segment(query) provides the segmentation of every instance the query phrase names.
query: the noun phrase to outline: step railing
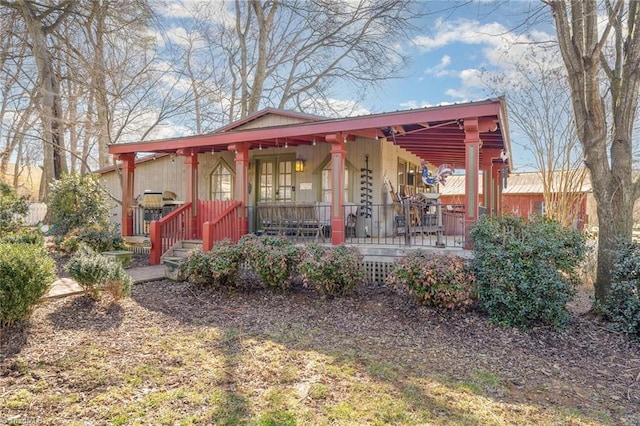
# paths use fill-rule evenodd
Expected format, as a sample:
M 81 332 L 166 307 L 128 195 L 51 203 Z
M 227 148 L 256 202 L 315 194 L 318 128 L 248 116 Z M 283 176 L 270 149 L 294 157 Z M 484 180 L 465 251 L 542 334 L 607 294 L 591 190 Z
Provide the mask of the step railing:
M 199 201 L 199 211 L 202 218 L 202 227 L 199 227 L 202 231 L 201 239 L 203 240 L 203 251 L 206 252 L 210 251 L 216 241 L 227 239 L 237 242 L 241 238 L 240 231 L 238 210 L 242 207 L 242 202 L 234 200 L 227 201 Z
M 149 262 L 151 266 L 160 264 L 162 255 L 168 251 L 173 245 L 182 240 L 191 239 L 193 234 L 189 220 L 192 215 L 192 203 L 188 202 L 161 219 L 150 223 L 150 237 L 151 245 Z

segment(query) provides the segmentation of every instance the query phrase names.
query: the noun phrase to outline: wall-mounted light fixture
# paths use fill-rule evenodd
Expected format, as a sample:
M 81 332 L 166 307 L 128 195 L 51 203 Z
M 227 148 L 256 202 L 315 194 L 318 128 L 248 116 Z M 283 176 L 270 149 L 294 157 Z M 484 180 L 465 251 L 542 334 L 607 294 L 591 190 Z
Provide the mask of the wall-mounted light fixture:
M 295 161 L 295 171 L 298 172 L 304 172 L 306 160 L 302 157 L 297 157 Z

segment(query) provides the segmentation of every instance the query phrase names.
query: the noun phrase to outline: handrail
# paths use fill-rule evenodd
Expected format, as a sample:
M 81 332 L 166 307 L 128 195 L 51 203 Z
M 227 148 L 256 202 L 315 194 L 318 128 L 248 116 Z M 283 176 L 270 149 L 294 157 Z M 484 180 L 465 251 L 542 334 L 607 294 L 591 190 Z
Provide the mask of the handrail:
M 189 229 L 189 219 L 192 214 L 192 202 L 188 202 L 178 208 L 159 220 L 150 222 L 150 238 L 151 244 L 149 264 L 154 265 L 160 264 L 161 256 L 180 240 L 185 240 L 192 233 Z
M 203 251 L 207 252 L 211 250 L 215 242 L 228 238 L 235 242 L 239 241 L 240 235 L 240 227 L 238 221 L 238 215 L 232 214 L 243 205 L 239 200 L 232 201 L 210 221 L 205 222 L 202 229 L 203 247 Z

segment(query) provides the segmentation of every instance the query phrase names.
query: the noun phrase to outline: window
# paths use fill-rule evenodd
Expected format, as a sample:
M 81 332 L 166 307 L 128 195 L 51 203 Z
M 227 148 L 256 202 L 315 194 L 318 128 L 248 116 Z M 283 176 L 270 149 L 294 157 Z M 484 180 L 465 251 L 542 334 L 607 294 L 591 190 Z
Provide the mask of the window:
M 409 168 L 407 178 L 407 185 L 415 188 L 417 185 L 417 168 L 415 164 L 409 164 Z
M 295 162 L 293 158 L 262 158 L 257 161 L 258 177 L 258 201 L 295 201 L 295 195 L 294 166 Z
M 234 174 L 229 166 L 220 160 L 214 168 L 210 176 L 210 186 L 211 190 L 210 197 L 211 200 L 232 200 L 234 195 L 233 180 Z
M 541 215 L 545 215 L 546 213 L 546 207 L 544 202 L 543 201 L 539 201 L 534 203 L 534 212 L 537 214 Z
M 407 164 L 404 160 L 398 159 L 397 168 L 397 179 L 398 193 L 403 195 L 406 194 L 406 190 L 405 186 L 407 183 Z
M 327 160 L 322 169 L 321 178 L 321 202 L 331 202 L 331 181 L 332 177 L 331 168 L 331 164 L 330 160 Z M 344 198 L 345 202 L 351 202 L 351 177 L 354 173 L 350 172 L 351 167 L 347 164 L 345 164 L 344 187 Z

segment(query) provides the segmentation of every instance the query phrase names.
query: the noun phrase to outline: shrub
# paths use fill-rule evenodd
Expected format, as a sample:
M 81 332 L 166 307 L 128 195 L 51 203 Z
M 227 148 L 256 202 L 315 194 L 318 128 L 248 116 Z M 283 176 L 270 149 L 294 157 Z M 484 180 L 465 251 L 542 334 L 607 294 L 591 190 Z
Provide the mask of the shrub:
M 406 288 L 417 303 L 443 309 L 458 309 L 463 310 L 472 303 L 473 286 L 475 279 L 474 275 L 466 260 L 458 256 L 449 256 L 441 254 L 433 254 L 422 251 L 416 251 L 396 261 L 394 269 L 387 278 L 387 284 Z
M 112 259 L 102 255 L 85 246 L 81 246 L 77 252 L 69 261 L 65 267 L 70 276 L 77 281 L 79 285 L 95 299 L 99 299 L 104 290 L 109 293 L 116 299 L 130 295 L 132 284 L 131 278 L 120 263 Z
M 34 304 L 38 302 L 46 293 L 55 278 L 55 265 L 52 259 L 47 255 L 46 251 L 42 245 L 19 243 L 2 243 L 0 247 L 0 326 L 4 327 L 28 317 Z
M 224 240 L 215 243 L 212 249 L 207 253 L 197 250 L 191 252 L 184 263 L 180 266 L 179 274 L 192 283 L 210 284 L 217 287 L 230 287 L 235 285 L 238 272 L 243 259 L 242 252 L 239 246 L 234 244 L 229 240 Z
M 108 228 L 110 221 L 110 207 L 107 203 L 108 194 L 99 184 L 98 175 L 66 174 L 61 179 L 52 183 L 48 210 L 50 217 L 50 222 L 56 225 L 55 230 L 55 235 L 65 235 L 73 229 L 95 226 L 102 228 Z
M 569 317 L 565 306 L 575 292 L 576 270 L 584 256 L 586 249 L 584 238 L 578 231 L 563 227 L 557 222 L 547 218 L 535 217 L 528 219 L 512 216 L 484 217 L 470 230 L 474 245 L 474 255 L 473 266 L 476 277 L 476 293 L 481 307 L 494 322 L 504 325 L 528 328 L 536 324 L 548 325 L 561 330 Z
M 117 226 L 110 224 L 94 224 L 86 227 L 70 230 L 68 235 L 56 239 L 57 246 L 62 252 L 69 253 L 75 253 L 79 249 L 81 245 L 85 245 L 98 252 L 118 250 L 125 250 L 128 248 L 119 231 Z
M 12 187 L 0 181 L 0 235 L 20 227 L 23 223 L 23 217 L 29 212 L 29 207 L 25 198 L 18 195 Z
M 316 245 L 309 245 L 306 250 L 300 268 L 306 281 L 310 281 L 323 295 L 331 297 L 344 296 L 352 292 L 354 288 L 365 280 L 365 272 L 360 252 L 355 248 L 342 245 L 334 247 L 324 247 Z
M 242 238 L 239 243 L 243 254 L 249 265 L 256 273 L 262 282 L 270 287 L 285 289 L 290 287 L 291 279 L 295 273 L 301 257 L 300 250 L 290 241 L 282 237 L 263 236 L 259 237 L 252 235 L 247 235 Z
M 0 243 L 13 244 L 21 243 L 38 245 L 39 246 L 44 246 L 44 238 L 42 234 L 39 230 L 31 228 L 24 228 L 16 232 L 13 232 L 6 234 L 0 238 Z
M 615 329 L 640 340 L 640 244 L 631 242 L 619 242 L 613 266 L 612 286 L 604 310 L 607 319 L 611 321 Z

